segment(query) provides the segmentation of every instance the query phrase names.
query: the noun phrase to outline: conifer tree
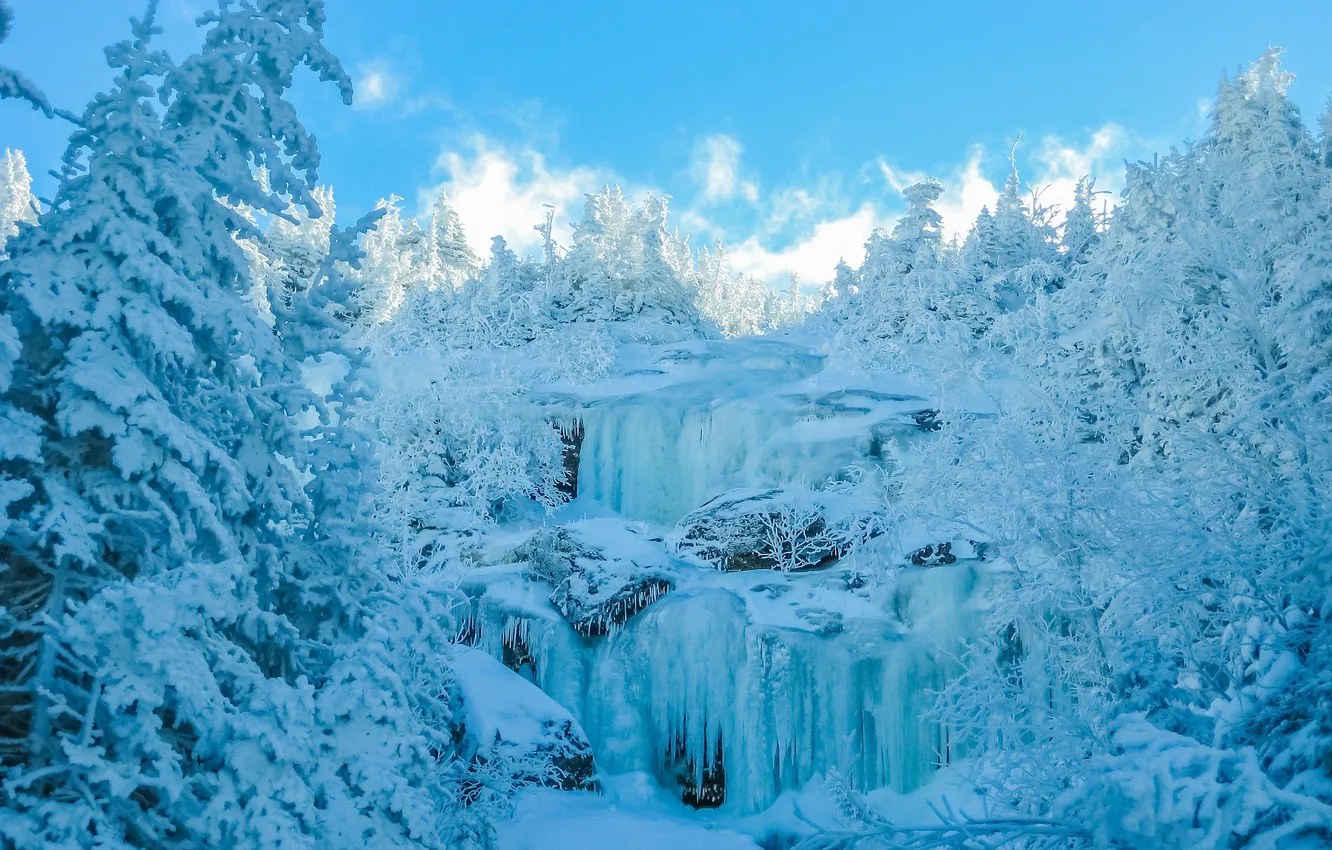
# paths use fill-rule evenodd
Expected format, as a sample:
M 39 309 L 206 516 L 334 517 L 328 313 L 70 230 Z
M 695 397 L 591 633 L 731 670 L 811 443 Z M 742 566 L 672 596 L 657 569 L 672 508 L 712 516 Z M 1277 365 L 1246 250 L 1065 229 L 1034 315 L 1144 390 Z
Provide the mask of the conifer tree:
M 350 81 L 322 44 L 323 8 L 318 0 L 222 3 L 200 21 L 207 28 L 203 50 L 177 65 L 151 46 L 155 8 L 133 23 L 133 38 L 107 51 L 119 74 L 111 91 L 92 100 L 71 140 L 60 186 L 39 227 L 21 230 L 0 273 L 0 409 L 3 414 L 0 493 L 8 510 L 0 534 L 3 651 L 0 655 L 0 833 L 9 846 L 361 846 L 413 840 L 442 845 L 441 799 L 432 794 L 430 740 L 419 728 L 386 640 L 369 646 L 360 667 L 347 668 L 338 647 L 368 632 L 356 599 L 369 593 L 375 578 L 347 547 L 357 545 L 331 517 L 355 512 L 329 502 L 330 486 L 354 502 L 362 490 L 347 486 L 354 465 L 331 460 L 337 432 L 306 433 L 297 417 L 321 407 L 276 332 L 242 301 L 249 284 L 248 258 L 238 241 L 256 236 L 242 205 L 279 215 L 293 203 L 312 209 L 317 150 L 283 95 L 303 65 L 350 94 Z M 354 741 L 369 729 L 380 741 L 374 757 Z M 369 691 L 381 695 L 369 712 L 352 696 Z M 319 483 L 307 490 L 297 472 L 311 471 Z
M 1099 217 L 1092 204 L 1095 195 L 1094 181 L 1085 177 L 1076 182 L 1073 207 L 1066 214 L 1060 237 L 1060 245 L 1065 266 L 1070 269 L 1086 263 L 1089 255 L 1100 239 Z
M 6 150 L 0 160 L 0 258 L 4 258 L 4 243 L 17 232 L 20 223 L 31 225 L 36 223 L 36 200 L 31 191 L 31 180 L 22 151 Z
M 475 275 L 480 265 L 480 261 L 467 243 L 461 223 L 445 192 L 441 192 L 434 205 L 428 230 L 426 251 L 431 268 L 431 279 L 448 289 L 455 290 L 460 288 L 466 280 Z

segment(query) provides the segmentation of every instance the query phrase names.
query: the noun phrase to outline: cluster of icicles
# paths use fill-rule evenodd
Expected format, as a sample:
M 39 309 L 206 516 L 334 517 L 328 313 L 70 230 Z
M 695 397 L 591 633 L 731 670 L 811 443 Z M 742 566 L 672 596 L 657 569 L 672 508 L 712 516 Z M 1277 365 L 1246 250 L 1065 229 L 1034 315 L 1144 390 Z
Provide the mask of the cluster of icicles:
M 558 614 L 517 613 L 500 598 L 480 596 L 468 625 L 470 641 L 526 675 L 572 713 L 590 739 L 599 767 L 606 772 L 648 771 L 666 786 L 677 784 L 685 801 L 698 806 L 732 804 L 745 811 L 762 810 L 785 790 L 798 789 L 814 776 L 836 770 L 860 790 L 887 787 L 904 793 L 922 785 L 936 769 L 956 756 L 946 729 L 931 718 L 932 694 L 944 685 L 950 664 L 934 640 L 884 623 L 850 625 L 835 637 L 749 623 L 741 599 L 724 589 L 663 595 L 620 628 L 594 639 L 580 635 Z M 913 592 L 917 605 L 959 607 L 971 581 L 963 572 L 933 571 Z

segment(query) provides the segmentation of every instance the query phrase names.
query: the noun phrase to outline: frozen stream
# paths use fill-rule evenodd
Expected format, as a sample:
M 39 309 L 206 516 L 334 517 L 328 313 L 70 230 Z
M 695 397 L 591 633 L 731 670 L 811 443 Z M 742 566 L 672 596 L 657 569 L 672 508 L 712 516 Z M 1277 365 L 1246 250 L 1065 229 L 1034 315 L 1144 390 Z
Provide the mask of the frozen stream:
M 982 574 L 974 561 L 930 568 L 905 567 L 904 540 L 888 534 L 828 568 L 792 574 L 763 570 L 729 573 L 674 555 L 666 535 L 678 519 L 719 493 L 738 487 L 813 487 L 851 464 L 870 469 L 885 462 L 890 446 L 928 435 L 927 390 L 909 385 L 868 387 L 824 370 L 824 358 L 797 343 L 762 339 L 643 347 L 630 353 L 616 378 L 552 402 L 583 424 L 577 499 L 556 518 L 611 557 L 625 559 L 669 580 L 672 589 L 606 636 L 580 636 L 550 602 L 551 586 L 530 579 L 523 564 L 497 562 L 478 571 L 470 588 L 476 644 L 519 669 L 577 718 L 593 747 L 599 769 L 610 774 L 645 771 L 695 805 L 756 812 L 817 775 L 836 770 L 861 789 L 915 790 L 956 753 L 945 730 L 926 715 L 935 691 L 946 682 L 952 655 L 969 630 L 971 603 Z

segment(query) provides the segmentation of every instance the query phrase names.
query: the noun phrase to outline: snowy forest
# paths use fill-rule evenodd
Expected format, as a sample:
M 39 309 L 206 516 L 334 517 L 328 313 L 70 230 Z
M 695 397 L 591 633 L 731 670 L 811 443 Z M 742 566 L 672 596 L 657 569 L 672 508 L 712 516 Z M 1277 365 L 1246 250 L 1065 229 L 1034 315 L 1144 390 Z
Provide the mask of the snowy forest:
M 18 848 L 764 848 L 770 850 L 1074 848 L 1311 848 L 1332 846 L 1332 184 L 1332 112 L 1309 122 L 1290 101 L 1277 47 L 1219 84 L 1203 137 L 1127 166 L 1121 194 L 1081 181 L 1071 208 L 1058 209 L 1013 169 L 998 200 L 958 238 L 944 236 L 936 180 L 905 189 L 905 213 L 866 243 L 863 263 L 781 290 L 734 270 L 722 244 L 701 246 L 676 230 L 666 196 L 628 197 L 613 185 L 534 223 L 544 246 L 529 257 L 499 239 L 479 257 L 446 194 L 420 219 L 392 195 L 371 210 L 336 211 L 334 189 L 319 182 L 320 151 L 288 96 L 302 74 L 352 101 L 352 78 L 325 44 L 323 0 L 235 0 L 202 15 L 196 53 L 177 59 L 158 49 L 154 2 L 106 52 L 115 83 L 77 112 L 54 106 L 20 69 L 0 68 L 0 116 L 31 109 L 71 128 L 53 195 L 36 198 L 23 152 L 4 151 L 0 186 L 0 846 Z M 0 42 L 23 22 L 0 0 Z M 556 238 L 558 217 L 576 218 L 568 245 Z

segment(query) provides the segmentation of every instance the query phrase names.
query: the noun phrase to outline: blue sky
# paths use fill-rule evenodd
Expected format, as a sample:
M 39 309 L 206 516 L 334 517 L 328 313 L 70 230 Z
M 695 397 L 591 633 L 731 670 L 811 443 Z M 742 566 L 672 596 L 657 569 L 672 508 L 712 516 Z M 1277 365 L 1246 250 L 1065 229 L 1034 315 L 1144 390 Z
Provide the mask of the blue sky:
M 856 263 L 869 230 L 892 222 L 901 185 L 927 173 L 946 182 L 941 207 L 950 228 L 963 229 L 1005 176 L 1012 142 L 1024 180 L 1048 186 L 1046 200 L 1062 202 L 1080 173 L 1091 171 L 1104 189 L 1117 190 L 1124 160 L 1141 158 L 1202 133 L 1207 105 L 1222 74 L 1254 60 L 1269 43 L 1287 47 L 1286 67 L 1298 76 L 1290 92 L 1312 123 L 1332 91 L 1332 9 L 1325 0 L 1076 3 L 914 2 L 731 3 L 517 2 L 510 0 L 327 0 L 329 42 L 360 85 L 356 106 L 344 108 L 330 88 L 304 81 L 295 96 L 324 153 L 321 178 L 336 189 L 340 217 L 351 217 L 392 193 L 418 213 L 441 187 L 450 190 L 472 241 L 482 248 L 496 232 L 523 248 L 534 247 L 543 203 L 554 203 L 564 224 L 579 216 L 582 194 L 614 181 L 631 193 L 668 192 L 677 225 L 699 244 L 724 238 L 736 266 L 781 285 L 793 270 L 811 283 L 828 277 L 839 256 Z M 123 36 L 140 0 L 14 0 L 15 32 L 0 48 L 0 63 L 25 71 L 58 105 L 76 110 L 111 78 L 99 48 Z M 35 173 L 55 166 L 69 129 L 0 103 L 0 147 L 23 148 Z M 177 57 L 198 41 L 191 22 L 204 0 L 162 0 L 163 43 Z M 53 184 L 39 175 L 38 191 Z

